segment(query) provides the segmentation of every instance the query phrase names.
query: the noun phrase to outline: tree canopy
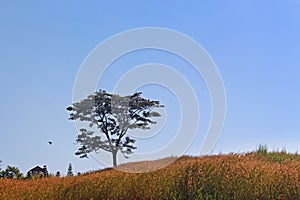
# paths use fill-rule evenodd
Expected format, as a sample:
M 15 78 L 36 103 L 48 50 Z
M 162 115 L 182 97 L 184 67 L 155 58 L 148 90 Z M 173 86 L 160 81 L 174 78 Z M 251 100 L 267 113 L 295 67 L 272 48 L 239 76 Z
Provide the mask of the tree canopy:
M 90 128 L 81 128 L 76 140 L 81 146 L 75 154 L 80 156 L 82 158 L 87 157 L 90 152 L 99 152 L 99 150 L 104 150 L 112 153 L 113 161 L 113 165 L 117 166 L 117 153 L 120 151 L 126 158 L 137 148 L 134 145 L 135 139 L 125 135 L 129 129 L 149 129 L 151 124 L 157 123 L 151 119 L 154 117 L 158 117 L 161 115 L 153 109 L 164 106 L 159 103 L 161 102 L 147 99 L 141 97 L 142 92 L 137 92 L 132 95 L 124 96 L 109 93 L 104 90 L 99 90 L 81 101 L 73 103 L 67 110 L 70 111 L 70 120 L 76 120 L 88 122 Z M 97 133 L 91 128 L 95 126 L 98 131 Z
M 6 166 L 8 167 L 4 170 L 0 172 L 0 174 L 1 172 L 0 177 L 4 178 L 13 179 L 21 179 L 22 177 L 23 176 L 18 167 L 8 166 Z

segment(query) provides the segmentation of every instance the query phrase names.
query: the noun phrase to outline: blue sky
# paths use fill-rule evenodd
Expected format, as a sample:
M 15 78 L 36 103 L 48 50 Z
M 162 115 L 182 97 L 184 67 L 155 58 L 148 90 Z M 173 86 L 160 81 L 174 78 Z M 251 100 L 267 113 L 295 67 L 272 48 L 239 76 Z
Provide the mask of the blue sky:
M 125 1 L 121 2 L 97 1 L 79 2 L 69 1 L 48 3 L 37 1 L 18 2 L 14 1 L 0 1 L 0 89 L 1 93 L 0 116 L 0 158 L 3 169 L 7 165 L 18 166 L 24 173 L 32 167 L 46 164 L 50 172 L 60 171 L 66 175 L 68 163 L 72 163 L 74 171 L 86 171 L 99 168 L 99 163 L 92 159 L 83 160 L 73 155 L 78 146 L 73 144 L 77 135 L 74 123 L 68 120 L 68 113 L 64 109 L 72 103 L 73 85 L 80 65 L 92 49 L 110 36 L 129 29 L 153 26 L 173 29 L 191 37 L 204 47 L 217 65 L 225 85 L 227 100 L 227 114 L 223 132 L 213 152 L 246 152 L 254 149 L 260 144 L 266 144 L 272 149 L 280 149 L 284 147 L 289 151 L 294 152 L 300 150 L 300 80 L 299 76 L 300 72 L 300 2 L 295 0 L 281 1 L 260 1 L 191 1 L 187 2 L 165 1 Z M 168 64 L 185 75 L 192 85 L 202 85 L 201 78 L 195 78 L 192 71 L 186 71 L 180 66 L 187 65 L 175 57 L 159 51 L 143 51 L 120 59 L 113 65 L 134 65 L 146 62 L 162 62 Z M 178 110 L 176 99 L 171 95 L 164 99 L 163 95 L 153 96 L 159 88 L 147 87 L 141 89 L 150 98 L 157 98 L 169 105 L 170 110 Z M 208 118 L 204 116 L 209 113 L 209 102 L 207 93 L 203 84 L 201 93 L 197 93 L 204 117 L 201 122 L 206 123 Z M 202 140 L 198 136 L 187 153 L 194 155 Z M 99 87 L 104 86 L 111 90 L 113 83 L 107 82 L 99 83 Z M 121 72 L 112 66 L 110 70 L 111 76 Z M 179 116 L 168 119 L 176 124 Z M 48 140 L 52 140 L 54 145 L 48 146 Z M 168 124 L 169 130 L 174 130 Z

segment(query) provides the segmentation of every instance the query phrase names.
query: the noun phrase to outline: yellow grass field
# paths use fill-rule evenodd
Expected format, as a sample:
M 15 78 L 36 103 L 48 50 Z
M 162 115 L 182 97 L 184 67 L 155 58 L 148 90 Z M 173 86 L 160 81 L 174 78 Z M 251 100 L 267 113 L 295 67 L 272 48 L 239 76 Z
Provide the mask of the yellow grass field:
M 243 200 L 252 199 L 259 199 L 263 200 L 272 199 L 282 199 L 293 200 L 300 199 L 300 162 L 299 155 L 295 154 L 287 154 L 282 152 L 262 154 L 256 152 L 245 154 L 235 154 L 199 157 L 191 157 L 185 156 L 180 158 L 167 167 L 156 171 L 145 173 L 127 173 L 112 169 L 105 170 L 89 174 L 62 178 L 56 177 L 33 180 L 18 180 L 0 179 L 0 200 L 10 199 L 12 200 L 19 199 L 55 199 L 59 200 L 72 199 L 156 199 L 235 199 Z M 168 158 L 156 161 L 140 162 L 126 165 L 138 169 L 142 169 L 151 170 L 151 166 L 163 164 L 163 162 L 168 162 Z

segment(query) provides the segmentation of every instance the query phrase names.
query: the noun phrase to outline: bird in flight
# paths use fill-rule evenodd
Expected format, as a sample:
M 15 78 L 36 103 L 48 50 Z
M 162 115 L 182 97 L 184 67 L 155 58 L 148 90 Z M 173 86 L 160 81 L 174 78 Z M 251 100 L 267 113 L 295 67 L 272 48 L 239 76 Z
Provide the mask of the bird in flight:
M 52 141 L 48 141 L 49 145 L 52 145 Z

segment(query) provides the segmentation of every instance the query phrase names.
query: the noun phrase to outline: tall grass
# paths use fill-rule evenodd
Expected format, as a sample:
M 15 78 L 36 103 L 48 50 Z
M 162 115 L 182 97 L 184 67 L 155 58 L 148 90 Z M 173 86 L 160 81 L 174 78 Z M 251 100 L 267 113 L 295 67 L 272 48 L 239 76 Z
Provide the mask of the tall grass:
M 283 148 L 282 150 L 278 151 L 268 151 L 268 149 L 266 145 L 260 145 L 258 149 L 254 152 L 253 153 L 256 158 L 265 160 L 266 161 L 282 163 L 286 161 L 287 160 L 295 160 L 300 161 L 300 156 L 298 153 L 294 154 L 290 154 Z
M 256 152 L 255 153 L 259 155 L 265 155 L 263 156 L 267 155 L 268 151 L 268 149 L 267 145 L 264 145 L 260 144 Z
M 61 178 L 55 177 L 36 180 L 0 180 L 0 199 L 98 199 L 198 199 L 203 200 L 226 199 L 260 199 L 264 200 L 269 199 L 300 199 L 300 161 L 297 154 L 292 155 L 286 154 L 287 158 L 279 162 L 268 159 L 274 157 L 282 157 L 281 152 L 275 153 L 260 154 L 254 152 L 245 155 L 235 154 L 200 157 L 189 157 L 185 156 L 180 158 L 167 167 L 156 171 L 145 173 L 127 173 L 111 169 L 108 169 L 101 172 L 65 178 Z M 145 162 L 137 163 L 135 167 L 144 166 Z

